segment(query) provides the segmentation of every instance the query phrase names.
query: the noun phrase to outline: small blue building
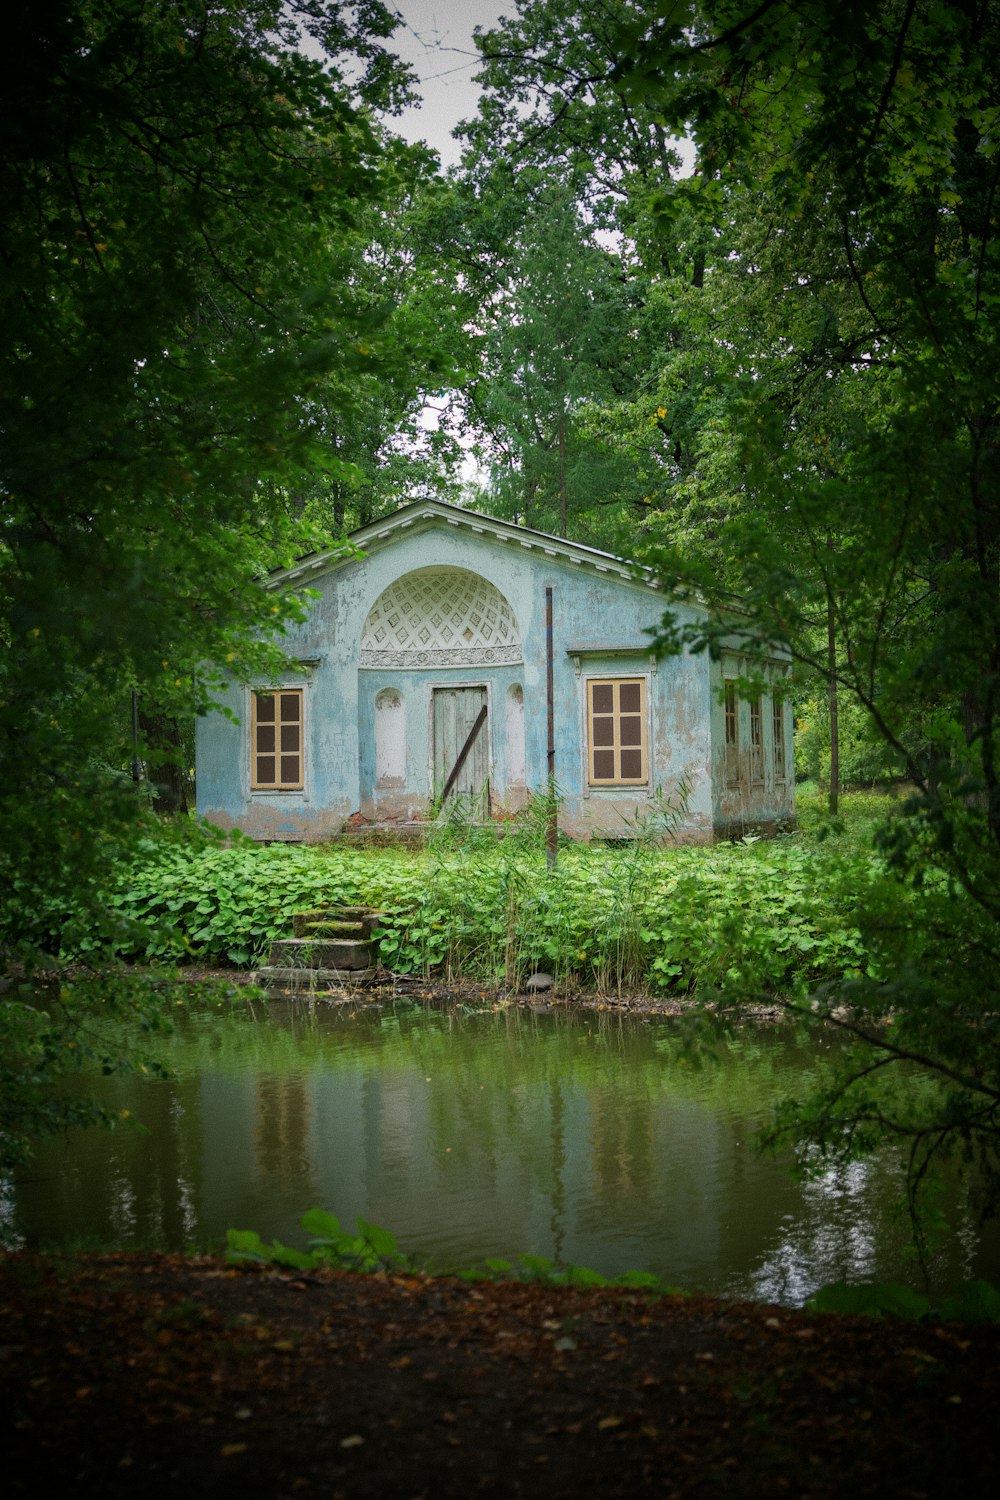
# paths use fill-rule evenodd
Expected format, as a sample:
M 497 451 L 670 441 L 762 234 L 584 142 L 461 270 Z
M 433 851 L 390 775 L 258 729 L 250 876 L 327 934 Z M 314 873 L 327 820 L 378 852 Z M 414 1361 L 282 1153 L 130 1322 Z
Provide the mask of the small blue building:
M 307 618 L 285 636 L 289 669 L 271 680 L 232 685 L 222 700 L 239 722 L 212 713 L 197 721 L 197 810 L 215 824 L 265 840 L 317 841 L 334 837 L 347 827 L 401 827 L 425 820 L 445 788 L 474 817 L 485 819 L 512 813 L 548 784 L 547 595 L 551 591 L 555 779 L 562 797 L 560 829 L 575 837 L 627 837 L 642 817 L 687 790 L 678 837 L 699 841 L 779 824 L 794 817 L 791 704 L 777 691 L 741 699 L 735 683 L 752 665 L 735 648 L 714 662 L 705 652 L 655 659 L 648 634 L 661 623 L 668 601 L 655 582 L 625 561 L 594 549 L 437 501 L 418 501 L 352 534 L 356 554 L 336 550 L 311 556 L 269 580 L 268 587 L 299 585 L 317 592 Z M 705 615 L 694 603 L 669 601 L 683 623 Z M 777 686 L 788 666 L 778 659 L 765 663 L 768 680 Z

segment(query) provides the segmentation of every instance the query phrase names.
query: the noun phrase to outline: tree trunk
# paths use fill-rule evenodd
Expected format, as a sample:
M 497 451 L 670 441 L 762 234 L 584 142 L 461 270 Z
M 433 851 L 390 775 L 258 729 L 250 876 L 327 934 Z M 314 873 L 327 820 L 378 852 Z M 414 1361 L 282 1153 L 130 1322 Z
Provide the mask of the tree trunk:
M 559 411 L 558 426 L 559 473 L 558 479 L 559 487 L 560 515 L 560 534 L 563 538 L 567 538 L 567 504 L 566 479 L 565 412 Z
M 186 814 L 189 810 L 187 787 L 181 731 L 177 720 L 152 706 L 143 707 L 140 699 L 139 724 L 142 740 L 146 751 L 149 779 L 155 787 L 154 810 L 162 814 Z
M 828 802 L 828 809 L 831 815 L 837 815 L 839 802 L 839 730 L 838 707 L 838 685 L 836 671 L 836 632 L 833 590 L 827 586 L 827 617 L 828 693 L 830 728 L 830 772 Z

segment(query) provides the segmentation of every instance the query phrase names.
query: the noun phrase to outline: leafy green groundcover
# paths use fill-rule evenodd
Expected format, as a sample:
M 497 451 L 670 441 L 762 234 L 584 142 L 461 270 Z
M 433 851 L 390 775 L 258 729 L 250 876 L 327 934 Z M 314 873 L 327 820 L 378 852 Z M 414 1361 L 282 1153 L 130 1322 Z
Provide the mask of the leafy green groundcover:
M 230 1229 L 227 1236 L 227 1260 L 233 1263 L 270 1263 L 300 1270 L 328 1268 L 366 1272 L 385 1270 L 417 1271 L 416 1259 L 400 1251 L 396 1237 L 389 1231 L 358 1217 L 356 1236 L 344 1230 L 335 1214 L 314 1208 L 305 1214 L 300 1222 L 309 1237 L 310 1249 L 302 1252 L 276 1241 L 266 1245 L 255 1231 Z M 585 1267 L 562 1268 L 546 1257 L 522 1253 L 515 1262 L 499 1258 L 487 1258 L 481 1267 L 455 1273 L 465 1280 L 496 1279 L 539 1280 L 553 1285 L 634 1287 L 661 1295 L 681 1295 L 680 1289 L 667 1284 L 649 1272 L 631 1271 L 611 1280 Z
M 926 1296 L 902 1284 L 893 1282 L 852 1285 L 843 1282 L 833 1283 L 820 1288 L 806 1302 L 806 1307 L 812 1311 L 868 1316 L 889 1316 L 918 1319 L 927 1317 L 942 1321 L 1000 1322 L 1000 1292 L 986 1281 L 977 1279 L 964 1282 L 955 1293 L 933 1302 Z
M 227 1260 L 231 1263 L 274 1264 L 298 1270 L 325 1268 L 370 1273 L 386 1270 L 412 1272 L 419 1269 L 415 1258 L 400 1251 L 396 1237 L 390 1231 L 357 1217 L 355 1235 L 343 1229 L 335 1213 L 312 1208 L 299 1221 L 309 1237 L 310 1248 L 303 1252 L 276 1241 L 266 1244 L 256 1231 L 229 1229 L 227 1237 Z M 1000 1291 L 984 1280 L 973 1280 L 963 1283 L 955 1293 L 934 1301 L 906 1286 L 895 1282 L 850 1285 L 842 1282 L 825 1285 L 805 1301 L 809 1311 L 860 1316 L 885 1316 L 942 1321 L 1000 1322 Z M 540 1281 L 554 1286 L 631 1287 L 659 1296 L 683 1296 L 687 1293 L 648 1272 L 631 1270 L 613 1279 L 581 1266 L 561 1267 L 545 1256 L 522 1254 L 515 1260 L 488 1257 L 481 1265 L 454 1273 L 464 1280 L 506 1279 Z
M 163 839 L 146 841 L 107 897 L 114 924 L 111 946 L 121 957 L 248 965 L 261 959 L 274 939 L 289 935 L 293 913 L 325 903 L 374 906 L 383 913 L 378 956 L 385 967 L 400 973 L 449 972 L 512 984 L 540 967 L 569 982 L 681 992 L 726 986 L 801 996 L 818 983 L 877 975 L 861 934 L 861 914 L 890 902 L 908 927 L 919 932 L 910 896 L 889 879 L 873 854 L 789 838 L 700 848 L 632 846 L 567 848 L 552 875 L 538 852 L 494 840 L 417 853 L 398 850 L 261 846 L 241 840 L 227 847 Z M 106 933 L 78 938 L 68 957 L 93 957 L 109 944 Z

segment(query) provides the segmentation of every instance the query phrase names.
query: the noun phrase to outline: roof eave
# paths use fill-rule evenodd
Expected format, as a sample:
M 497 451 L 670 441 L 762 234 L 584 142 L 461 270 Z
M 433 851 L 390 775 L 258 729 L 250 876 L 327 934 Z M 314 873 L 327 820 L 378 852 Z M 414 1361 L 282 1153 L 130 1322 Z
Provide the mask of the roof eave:
M 349 551 L 342 546 L 304 558 L 290 567 L 276 571 L 266 580 L 265 587 L 276 589 L 295 583 L 306 583 L 310 577 L 341 565 L 406 531 L 437 522 L 489 538 L 506 546 L 514 546 L 562 561 L 597 573 L 621 578 L 637 586 L 663 592 L 652 570 L 609 553 L 439 501 L 422 501 L 413 503 L 387 517 L 351 532 L 348 537 Z

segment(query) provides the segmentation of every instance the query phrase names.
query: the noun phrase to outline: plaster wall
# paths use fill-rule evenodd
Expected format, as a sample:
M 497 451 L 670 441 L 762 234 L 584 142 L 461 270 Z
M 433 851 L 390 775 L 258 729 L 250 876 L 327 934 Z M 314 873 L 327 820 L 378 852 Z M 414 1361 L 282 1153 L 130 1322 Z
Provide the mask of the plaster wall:
M 547 772 L 545 616 L 546 587 L 553 589 L 555 775 L 563 800 L 561 826 L 573 836 L 624 836 L 643 817 L 654 817 L 686 787 L 686 811 L 676 831 L 680 837 L 709 839 L 727 809 L 712 790 L 713 753 L 718 767 L 720 710 L 708 655 L 683 655 L 652 663 L 645 631 L 659 624 L 665 605 L 663 594 L 563 548 L 484 534 L 439 518 L 370 544 L 367 557 L 338 561 L 304 582 L 319 593 L 306 620 L 290 628 L 283 641 L 290 664 L 285 679 L 231 687 L 221 700 L 240 722 L 213 713 L 197 723 L 198 810 L 222 827 L 238 827 L 258 838 L 316 840 L 334 835 L 355 812 L 372 821 L 411 820 L 424 814 L 432 791 L 431 700 L 434 687 L 481 684 L 487 689 L 490 783 L 494 811 L 517 808 L 529 789 L 544 790 Z M 509 603 L 520 634 L 522 661 L 408 667 L 361 665 L 360 646 L 370 611 L 390 584 L 419 569 L 461 568 L 489 581 Z M 647 689 L 648 785 L 613 788 L 587 787 L 586 681 L 588 677 L 644 677 Z M 303 686 L 304 786 L 301 791 L 251 791 L 248 730 L 251 687 Z M 399 693 L 402 710 L 390 729 L 402 742 L 388 747 L 383 719 L 381 775 L 377 757 L 376 719 L 390 692 Z M 523 753 L 506 731 L 517 689 L 523 694 Z M 673 606 L 683 620 L 697 617 L 694 607 Z

